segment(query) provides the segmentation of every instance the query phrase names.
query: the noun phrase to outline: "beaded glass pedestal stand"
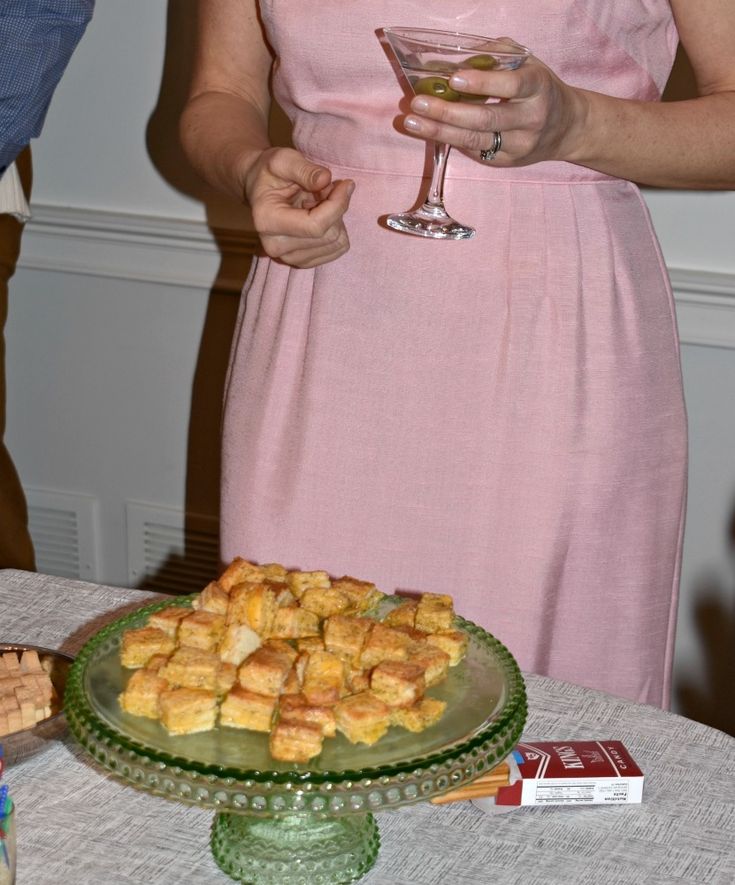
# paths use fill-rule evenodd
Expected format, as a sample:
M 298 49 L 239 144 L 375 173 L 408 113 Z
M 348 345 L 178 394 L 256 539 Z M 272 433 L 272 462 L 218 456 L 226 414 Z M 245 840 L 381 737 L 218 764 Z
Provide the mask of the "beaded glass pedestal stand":
M 152 604 L 107 626 L 84 646 L 72 667 L 65 698 L 67 721 L 74 736 L 100 764 L 135 787 L 176 800 L 216 810 L 210 843 L 217 864 L 236 881 L 261 885 L 345 883 L 357 880 L 369 870 L 377 858 L 380 836 L 372 813 L 426 800 L 470 782 L 500 762 L 519 740 L 526 717 L 526 694 L 519 668 L 508 650 L 484 630 L 458 617 L 457 624 L 471 635 L 467 656 L 430 695 L 448 701 L 442 721 L 418 735 L 395 727 L 373 747 L 349 744 L 343 736 L 325 740 L 323 753 L 307 765 L 275 762 L 269 755 L 267 735 L 224 727 L 202 734 L 171 737 L 157 721 L 132 716 L 119 709 L 118 697 L 131 673 L 120 665 L 121 632 L 144 624 L 150 614 L 168 605 L 190 604 L 190 598 Z M 395 599 L 387 597 L 375 614 L 380 618 Z

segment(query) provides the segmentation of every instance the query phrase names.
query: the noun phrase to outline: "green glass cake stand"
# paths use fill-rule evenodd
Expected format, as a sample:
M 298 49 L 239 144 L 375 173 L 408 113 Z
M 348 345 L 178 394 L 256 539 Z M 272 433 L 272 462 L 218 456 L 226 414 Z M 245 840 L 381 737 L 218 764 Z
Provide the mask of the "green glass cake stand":
M 122 712 L 117 699 L 131 673 L 119 664 L 122 631 L 143 625 L 151 613 L 170 605 L 191 605 L 191 597 L 149 605 L 110 624 L 89 640 L 77 657 L 66 684 L 65 707 L 70 730 L 91 755 L 109 771 L 142 790 L 216 811 L 210 843 L 217 865 L 236 881 L 261 885 L 345 883 L 359 879 L 376 863 L 380 835 L 372 813 L 426 800 L 467 784 L 503 760 L 520 738 L 526 715 L 526 693 L 520 670 L 508 650 L 486 631 L 458 617 L 457 624 L 471 636 L 467 655 L 443 683 L 427 693 L 448 702 L 442 721 L 418 735 L 394 727 L 373 747 L 349 744 L 343 736 L 325 740 L 323 753 L 306 765 L 276 762 L 269 756 L 267 735 L 225 727 L 201 734 L 170 736 L 158 722 Z M 380 618 L 395 601 L 387 596 L 375 613 Z

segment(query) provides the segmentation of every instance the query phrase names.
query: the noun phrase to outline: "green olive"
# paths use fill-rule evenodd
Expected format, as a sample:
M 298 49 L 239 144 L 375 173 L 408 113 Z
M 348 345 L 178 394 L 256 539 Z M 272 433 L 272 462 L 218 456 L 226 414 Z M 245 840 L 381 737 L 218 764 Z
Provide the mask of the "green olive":
M 436 76 L 432 76 L 419 79 L 414 83 L 414 90 L 416 94 L 431 95 L 447 101 L 456 102 L 462 100 L 462 95 L 449 86 L 447 79 Z
M 498 63 L 497 59 L 490 55 L 485 54 L 481 54 L 470 57 L 463 63 L 468 67 L 480 70 L 490 70 L 497 67 Z

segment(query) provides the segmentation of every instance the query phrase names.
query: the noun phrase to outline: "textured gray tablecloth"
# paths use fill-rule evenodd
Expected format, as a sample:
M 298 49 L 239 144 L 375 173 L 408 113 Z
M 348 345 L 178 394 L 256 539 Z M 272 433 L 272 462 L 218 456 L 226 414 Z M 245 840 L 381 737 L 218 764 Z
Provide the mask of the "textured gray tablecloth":
M 604 885 L 631 883 L 696 883 L 700 885 L 732 885 L 735 881 L 735 739 L 679 716 L 550 679 L 527 675 L 529 714 L 525 735 L 528 739 L 622 739 L 646 775 L 643 805 L 525 808 L 489 816 L 467 802 L 435 807 L 425 803 L 377 815 L 383 845 L 376 865 L 361 881 L 367 885 Z M 167 885 L 232 882 L 217 867 L 210 852 L 209 834 L 213 813 L 140 792 L 112 778 L 68 737 L 41 754 L 11 768 L 6 774 L 17 804 L 18 885 Z M 73 653 L 105 623 L 153 598 L 147 593 L 13 571 L 0 571 L 0 641 L 22 641 Z

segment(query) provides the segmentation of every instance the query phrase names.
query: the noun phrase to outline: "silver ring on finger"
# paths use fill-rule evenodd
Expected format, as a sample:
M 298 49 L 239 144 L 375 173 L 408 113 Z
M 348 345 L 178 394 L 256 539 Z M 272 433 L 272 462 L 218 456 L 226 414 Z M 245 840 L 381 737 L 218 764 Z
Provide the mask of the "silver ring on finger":
M 480 151 L 480 157 L 483 162 L 492 162 L 502 147 L 502 135 L 500 131 L 493 131 L 493 142 L 490 149 Z

